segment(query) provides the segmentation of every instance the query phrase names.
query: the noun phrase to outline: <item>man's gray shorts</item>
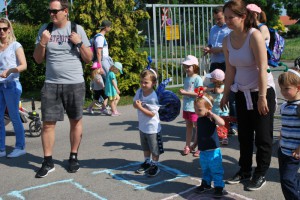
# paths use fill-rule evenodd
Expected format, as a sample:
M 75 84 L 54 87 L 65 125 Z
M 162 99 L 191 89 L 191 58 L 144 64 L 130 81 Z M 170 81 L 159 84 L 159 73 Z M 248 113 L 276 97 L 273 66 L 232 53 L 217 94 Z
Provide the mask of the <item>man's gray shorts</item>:
M 162 134 L 161 133 L 149 134 L 143 133 L 141 130 L 140 132 L 140 136 L 141 146 L 143 151 L 149 151 L 155 156 L 159 156 L 159 155 L 164 152 L 160 152 L 160 150 L 158 142 L 158 134 Z
M 71 84 L 61 84 L 45 83 L 41 91 L 41 101 L 42 121 L 64 121 L 64 110 L 70 119 L 78 120 L 82 118 L 83 112 L 83 107 L 85 95 L 85 83 Z

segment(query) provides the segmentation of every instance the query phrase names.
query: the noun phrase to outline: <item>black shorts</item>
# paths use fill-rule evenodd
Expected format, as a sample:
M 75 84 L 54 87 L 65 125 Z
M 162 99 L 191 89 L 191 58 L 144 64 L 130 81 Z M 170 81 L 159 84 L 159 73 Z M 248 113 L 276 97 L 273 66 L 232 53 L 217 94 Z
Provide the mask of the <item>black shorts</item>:
M 93 93 L 93 99 L 95 100 L 99 100 L 100 96 L 105 100 L 106 98 L 107 100 L 107 96 L 105 95 L 105 91 L 103 90 L 93 90 L 94 95 Z
M 78 120 L 82 118 L 83 112 L 83 108 L 85 96 L 85 83 L 71 84 L 63 84 L 45 83 L 41 91 L 41 101 L 42 121 L 64 121 L 64 110 L 70 119 Z

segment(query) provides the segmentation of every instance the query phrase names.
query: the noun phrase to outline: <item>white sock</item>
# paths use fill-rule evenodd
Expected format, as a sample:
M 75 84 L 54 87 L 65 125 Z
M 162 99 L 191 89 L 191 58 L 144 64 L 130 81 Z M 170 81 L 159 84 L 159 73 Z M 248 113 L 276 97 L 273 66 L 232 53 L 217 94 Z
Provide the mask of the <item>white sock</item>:
M 151 163 L 151 161 L 150 157 L 145 157 L 145 162 L 147 163 Z
M 158 164 L 158 161 L 156 161 L 152 160 L 151 163 L 151 164 L 156 165 Z

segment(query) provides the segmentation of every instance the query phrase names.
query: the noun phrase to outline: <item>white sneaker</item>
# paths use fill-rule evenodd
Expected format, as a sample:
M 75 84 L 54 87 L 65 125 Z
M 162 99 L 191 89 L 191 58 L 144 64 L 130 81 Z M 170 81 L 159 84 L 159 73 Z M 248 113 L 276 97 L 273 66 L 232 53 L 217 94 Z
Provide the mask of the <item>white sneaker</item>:
M 26 152 L 23 148 L 23 150 L 21 149 L 14 149 L 11 153 L 7 155 L 8 158 L 12 158 L 21 156 L 22 155 L 26 154 Z
M 87 108 L 87 112 L 91 114 L 94 114 L 94 110 L 93 112 L 92 108 Z
M 0 151 L 0 157 L 5 157 L 6 155 L 6 151 Z

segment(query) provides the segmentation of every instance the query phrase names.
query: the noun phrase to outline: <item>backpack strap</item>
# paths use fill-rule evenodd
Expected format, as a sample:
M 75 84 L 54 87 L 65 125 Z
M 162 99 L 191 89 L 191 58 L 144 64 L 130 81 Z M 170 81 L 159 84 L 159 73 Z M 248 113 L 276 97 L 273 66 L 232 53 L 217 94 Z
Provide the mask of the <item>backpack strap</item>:
M 50 33 L 51 35 L 53 28 L 53 22 L 52 22 L 48 23 L 48 24 L 46 28 L 46 31 L 47 29 Z
M 265 25 L 265 23 L 261 23 L 258 25 L 258 29 L 259 28 L 264 25 Z
M 73 32 L 77 33 L 77 24 L 75 22 L 71 21 L 71 32 Z

